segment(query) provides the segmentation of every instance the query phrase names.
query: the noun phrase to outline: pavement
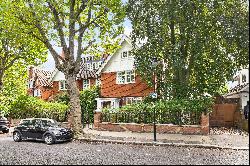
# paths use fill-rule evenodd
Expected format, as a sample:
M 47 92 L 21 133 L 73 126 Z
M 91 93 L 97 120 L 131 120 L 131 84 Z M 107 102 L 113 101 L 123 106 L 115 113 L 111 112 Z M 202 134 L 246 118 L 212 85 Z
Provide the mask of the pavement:
M 86 138 L 79 139 L 83 141 L 96 142 L 101 142 L 121 144 L 136 144 L 162 146 L 189 146 L 196 147 L 211 148 L 224 149 L 245 150 L 249 150 L 249 134 L 241 130 L 230 128 L 214 128 L 210 129 L 210 135 L 201 135 L 167 134 L 159 134 L 157 133 L 156 137 L 156 141 L 153 140 L 153 133 L 146 133 L 124 132 L 100 131 L 95 130 L 90 128 L 84 128 L 84 132 L 90 137 Z
M 124 132 L 102 131 L 95 130 L 91 128 L 84 128 L 84 132 L 86 137 L 80 138 L 75 141 L 86 142 L 99 142 L 119 144 L 133 144 L 155 146 L 181 146 L 209 148 L 223 149 L 244 150 L 249 150 L 249 133 L 238 129 L 230 128 L 210 128 L 210 135 L 198 135 L 176 134 L 162 134 L 156 133 L 156 141 L 153 140 L 153 133 L 143 133 L 127 132 L 129 131 Z M 8 135 L 12 135 L 13 127 L 11 127 Z

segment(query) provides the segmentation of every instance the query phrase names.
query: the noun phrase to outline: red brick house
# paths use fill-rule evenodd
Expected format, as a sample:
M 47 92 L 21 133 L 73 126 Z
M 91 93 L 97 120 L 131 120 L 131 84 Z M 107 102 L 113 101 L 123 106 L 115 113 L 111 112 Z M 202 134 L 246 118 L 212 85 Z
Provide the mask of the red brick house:
M 30 67 L 29 70 L 29 83 L 28 90 L 27 90 L 29 95 L 38 97 L 44 100 L 49 100 L 59 93 L 66 91 L 67 91 L 67 87 L 65 77 L 63 73 L 56 69 L 52 72 L 46 71 L 42 69 L 37 69 L 37 67 L 34 71 L 34 67 Z M 77 79 L 76 80 L 79 90 L 81 90 L 92 87 L 92 86 L 101 84 L 100 83 L 100 82 L 96 73 L 96 72 L 103 63 L 108 56 L 105 54 L 102 58 L 98 59 L 94 59 L 94 57 L 92 56 L 87 56 L 83 58 L 82 57 L 82 62 L 80 71 L 77 75 Z M 33 83 L 34 81 L 35 79 L 35 84 Z M 31 85 L 35 85 L 34 87 Z
M 146 83 L 142 81 L 141 76 L 137 75 L 134 64 L 134 58 L 130 52 L 132 49 L 132 45 L 130 39 L 125 36 L 121 43 L 121 48 L 116 51 L 113 55 L 109 56 L 97 72 L 101 80 L 101 97 L 96 99 L 97 101 L 97 112 L 106 107 L 117 108 L 123 105 L 129 104 L 134 102 L 141 101 L 143 97 L 148 96 L 152 91 L 153 93 L 153 88 L 149 87 Z
M 30 67 L 29 69 L 29 73 L 28 88 L 27 93 L 31 96 L 38 97 L 44 100 L 48 100 L 48 98 L 52 95 L 52 91 L 53 87 L 52 88 L 53 83 L 48 81 L 51 78 L 52 72 L 41 69 L 34 67 Z

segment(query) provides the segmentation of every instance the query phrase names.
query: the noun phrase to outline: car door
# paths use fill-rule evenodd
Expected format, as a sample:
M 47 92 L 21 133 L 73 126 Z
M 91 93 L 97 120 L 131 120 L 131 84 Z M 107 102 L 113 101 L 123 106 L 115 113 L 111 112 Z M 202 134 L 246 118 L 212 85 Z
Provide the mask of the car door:
M 27 127 L 26 136 L 28 138 L 32 139 L 36 139 L 35 134 L 35 129 L 36 119 L 32 119 Z
M 42 120 L 40 119 L 35 119 L 34 124 L 34 126 L 30 133 L 32 137 L 32 138 L 41 140 L 44 132 L 44 128 L 42 124 Z
M 27 138 L 28 136 L 28 129 L 31 123 L 31 121 L 29 120 L 22 120 L 18 126 L 17 129 L 18 127 L 18 129 L 21 133 L 24 138 Z

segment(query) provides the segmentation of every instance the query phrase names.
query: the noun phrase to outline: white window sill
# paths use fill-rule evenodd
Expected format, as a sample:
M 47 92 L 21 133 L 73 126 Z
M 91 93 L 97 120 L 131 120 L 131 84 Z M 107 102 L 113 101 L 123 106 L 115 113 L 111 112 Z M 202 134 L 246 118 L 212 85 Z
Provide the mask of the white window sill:
M 117 82 L 115 83 L 120 85 L 121 84 L 133 84 L 137 82 L 132 82 L 126 83 L 128 82 L 123 83 L 119 83 Z
M 67 90 L 69 89 L 60 89 L 58 90 L 63 91 Z

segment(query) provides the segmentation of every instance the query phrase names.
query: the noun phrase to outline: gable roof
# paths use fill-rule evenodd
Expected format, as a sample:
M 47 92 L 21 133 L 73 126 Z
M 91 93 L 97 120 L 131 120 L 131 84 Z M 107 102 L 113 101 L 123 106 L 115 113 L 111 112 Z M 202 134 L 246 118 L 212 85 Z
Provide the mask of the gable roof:
M 120 49 L 117 49 L 113 54 L 107 57 L 107 58 L 98 70 L 97 70 L 96 74 L 99 75 L 100 75 L 100 74 L 105 67 L 111 59 L 118 51 Z M 119 45 L 121 45 L 125 42 L 130 43 L 128 44 L 132 45 L 132 43 L 130 39 L 127 35 L 123 34 L 125 35 L 122 35 L 121 42 L 120 40 Z
M 246 83 L 242 85 L 238 85 L 231 89 L 230 89 L 228 94 L 223 95 L 224 97 L 229 96 L 235 94 L 237 94 L 245 92 L 249 93 L 249 83 Z
M 41 69 L 35 68 L 33 69 L 34 77 L 34 78 L 36 82 L 39 86 L 45 86 L 52 87 L 52 83 L 48 80 L 51 78 L 52 72 Z
M 83 78 L 84 79 L 93 78 L 97 78 L 96 70 L 87 70 L 86 64 L 84 63 L 82 63 L 80 67 L 80 70 L 78 74 L 77 75 L 77 79 Z

